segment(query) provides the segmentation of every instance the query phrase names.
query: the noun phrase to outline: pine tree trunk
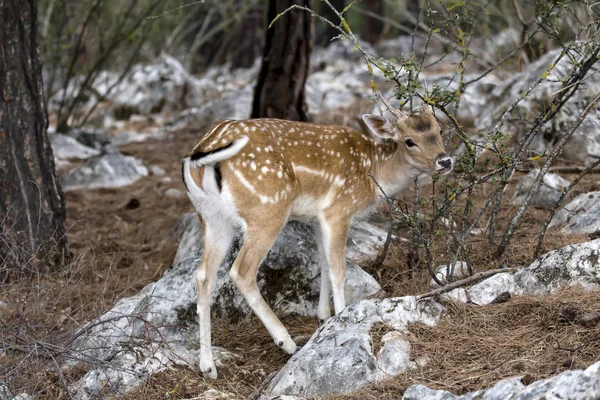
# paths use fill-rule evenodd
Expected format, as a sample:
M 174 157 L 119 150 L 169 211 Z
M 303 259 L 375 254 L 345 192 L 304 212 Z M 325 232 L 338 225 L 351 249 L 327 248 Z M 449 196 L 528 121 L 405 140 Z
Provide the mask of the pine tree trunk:
M 38 51 L 37 0 L 0 0 L 0 242 L 0 278 L 15 274 L 29 273 L 48 267 L 59 266 L 70 257 L 65 234 L 65 218 L 66 214 L 63 194 L 56 176 L 53 156 L 46 132 L 47 126 L 47 116 L 44 100 L 41 67 Z
M 291 10 L 276 21 L 271 28 L 267 30 L 265 48 L 261 67 L 255 88 L 252 115 L 253 119 L 262 117 L 304 121 L 308 120 L 307 107 L 305 103 L 305 84 L 309 68 L 309 62 L 312 45 L 312 21 L 309 13 L 299 10 Z M 270 0 L 267 17 L 267 26 L 278 15 L 294 4 L 311 7 L 311 0 Z

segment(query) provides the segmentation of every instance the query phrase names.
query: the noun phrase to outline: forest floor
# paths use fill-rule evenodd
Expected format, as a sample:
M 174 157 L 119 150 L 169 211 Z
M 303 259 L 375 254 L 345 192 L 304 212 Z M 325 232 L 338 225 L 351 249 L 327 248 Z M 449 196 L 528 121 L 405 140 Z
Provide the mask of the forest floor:
M 69 269 L 60 273 L 40 275 L 0 285 L 0 337 L 8 350 L 0 353 L 0 379 L 7 380 L 15 393 L 26 392 L 40 399 L 68 398 L 60 385 L 76 376 L 64 376 L 42 367 L 53 363 L 52 356 L 36 356 L 46 350 L 42 343 L 59 343 L 64 334 L 103 313 L 119 299 L 134 294 L 147 284 L 157 280 L 171 264 L 178 244 L 178 234 L 172 230 L 180 216 L 192 210 L 187 197 L 173 198 L 163 196 L 167 188 L 183 189 L 179 161 L 200 137 L 200 131 L 175 133 L 167 139 L 130 144 L 120 148 L 120 152 L 140 158 L 147 165 L 158 165 L 166 171 L 164 176 L 152 175 L 124 188 L 67 192 L 68 238 L 75 260 Z M 447 303 L 449 312 L 436 327 L 411 326 L 413 351 L 430 360 L 425 367 L 401 375 L 387 382 L 368 387 L 351 396 L 334 398 L 371 399 L 398 399 L 408 386 L 418 383 L 459 393 L 491 386 L 500 379 L 518 375 L 529 381 L 546 377 L 567 369 L 583 368 L 600 359 L 600 341 L 584 342 L 600 335 L 600 326 L 588 328 L 564 321 L 561 314 L 565 307 L 583 311 L 598 311 L 600 291 L 561 290 L 551 296 L 514 298 L 505 303 L 481 307 L 468 304 Z M 230 394 L 237 399 L 251 398 L 290 357 L 277 349 L 256 316 L 234 325 L 214 319 L 213 343 L 241 355 L 219 369 L 219 380 L 205 380 L 196 368 L 174 367 L 155 375 L 143 386 L 125 395 L 124 399 L 181 399 L 197 396 L 210 388 Z M 485 236 L 472 239 L 471 262 L 479 271 L 503 266 L 529 266 L 540 227 L 547 215 L 547 210 L 529 209 L 512 243 L 500 261 L 492 258 L 492 247 Z M 382 266 L 364 265 L 365 269 L 375 276 L 390 297 L 427 292 L 430 278 L 426 270 L 417 270 L 411 278 L 405 261 L 410 248 L 407 231 L 399 230 L 386 260 Z M 288 317 L 282 319 L 292 336 L 311 335 L 318 326 L 316 318 Z M 591 240 L 587 235 L 566 235 L 550 229 L 544 245 L 545 252 L 565 245 Z M 577 186 L 570 197 L 600 188 L 598 175 L 589 175 Z M 500 214 L 501 229 L 517 206 L 505 205 Z M 487 191 L 484 186 L 474 197 L 475 208 L 483 203 Z M 412 194 L 408 191 L 403 197 L 410 203 Z M 436 261 L 443 263 L 443 254 L 436 254 Z M 512 177 L 515 184 L 522 175 Z M 142 132 L 147 126 L 134 127 Z M 507 196 L 512 196 L 512 182 Z

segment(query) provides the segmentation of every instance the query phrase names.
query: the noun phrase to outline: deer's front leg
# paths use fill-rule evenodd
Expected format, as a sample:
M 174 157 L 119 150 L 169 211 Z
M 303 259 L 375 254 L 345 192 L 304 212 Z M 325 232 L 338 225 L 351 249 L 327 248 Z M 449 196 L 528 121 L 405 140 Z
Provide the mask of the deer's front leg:
M 329 266 L 328 266 L 326 245 L 323 238 L 322 227 L 319 226 L 315 228 L 316 234 L 316 239 L 318 247 L 318 251 L 320 270 L 320 274 L 321 281 L 319 301 L 317 312 L 317 316 L 322 324 L 331 317 L 331 309 L 330 302 L 331 288 Z
M 346 244 L 350 223 L 350 219 L 343 219 L 336 217 L 328 218 L 324 215 L 320 220 L 322 230 L 323 240 L 329 266 L 329 272 L 333 296 L 335 314 L 340 313 L 345 307 L 345 288 L 346 266 Z
M 198 290 L 198 294 L 197 311 L 199 319 L 200 335 L 200 355 L 199 366 L 205 378 L 217 379 L 217 372 L 214 361 L 211 344 L 211 320 L 210 311 L 214 286 L 215 277 L 219 267 L 229 248 L 233 239 L 233 232 L 229 227 L 206 223 L 204 231 L 204 252 L 196 276 L 196 283 Z

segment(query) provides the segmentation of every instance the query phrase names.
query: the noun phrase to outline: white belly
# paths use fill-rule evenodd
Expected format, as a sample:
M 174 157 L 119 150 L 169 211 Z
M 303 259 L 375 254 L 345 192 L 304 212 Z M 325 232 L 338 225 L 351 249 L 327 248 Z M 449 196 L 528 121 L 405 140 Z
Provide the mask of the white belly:
M 290 214 L 290 219 L 295 220 L 312 220 L 317 219 L 318 215 L 322 208 L 323 202 L 323 198 L 318 199 L 313 197 L 307 196 L 300 196 L 294 200 Z

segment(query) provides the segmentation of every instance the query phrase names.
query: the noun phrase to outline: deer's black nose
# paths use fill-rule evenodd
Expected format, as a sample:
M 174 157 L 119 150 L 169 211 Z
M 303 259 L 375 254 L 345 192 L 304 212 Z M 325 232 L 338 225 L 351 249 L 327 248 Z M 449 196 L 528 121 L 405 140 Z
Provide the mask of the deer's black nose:
M 437 162 L 438 165 L 444 168 L 449 168 L 452 166 L 453 162 L 451 157 L 443 157 L 445 158 L 438 159 Z

